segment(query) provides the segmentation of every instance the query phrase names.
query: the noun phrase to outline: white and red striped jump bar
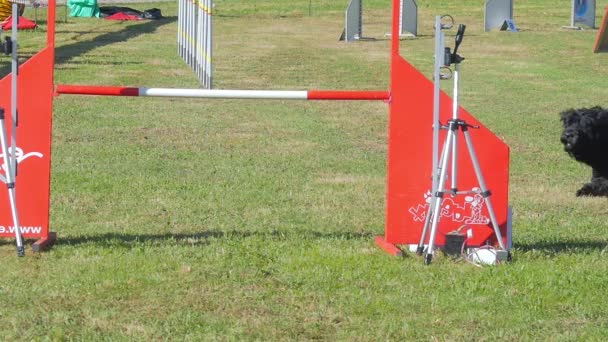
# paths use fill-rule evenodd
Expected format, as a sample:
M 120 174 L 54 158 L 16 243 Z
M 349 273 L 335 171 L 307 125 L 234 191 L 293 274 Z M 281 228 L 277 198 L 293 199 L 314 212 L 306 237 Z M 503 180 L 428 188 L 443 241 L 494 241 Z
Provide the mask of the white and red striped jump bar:
M 269 90 L 229 90 L 207 89 L 152 88 L 132 87 L 98 86 L 74 85 L 57 85 L 55 90 L 56 94 L 92 95 L 113 96 L 133 96 L 166 97 L 209 98 L 234 99 L 266 99 L 289 100 L 388 100 L 390 96 L 388 91 L 329 91 L 317 90 L 291 91 Z

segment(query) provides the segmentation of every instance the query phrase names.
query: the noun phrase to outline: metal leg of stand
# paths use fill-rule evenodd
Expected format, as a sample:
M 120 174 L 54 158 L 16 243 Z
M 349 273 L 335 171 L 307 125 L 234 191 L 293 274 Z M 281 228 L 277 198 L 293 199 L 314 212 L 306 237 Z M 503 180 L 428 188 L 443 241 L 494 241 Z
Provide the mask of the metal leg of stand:
M 418 243 L 418 247 L 416 250 L 416 255 L 422 255 L 424 252 L 424 243 L 426 239 L 431 222 L 431 218 L 433 217 L 433 213 L 435 206 L 435 196 L 437 192 L 440 187 L 437 187 L 437 182 L 435 181 L 441 173 L 441 168 L 438 166 L 433 171 L 433 181 L 431 187 L 431 200 L 429 204 L 429 208 L 426 212 L 426 216 L 424 218 L 424 225 L 422 228 L 422 232 L 420 235 L 420 239 Z M 446 149 L 447 140 L 443 143 L 444 145 L 441 151 L 441 157 L 437 165 L 443 165 L 443 160 Z M 447 154 L 445 157 L 447 158 Z
M 429 207 L 426 213 L 425 220 L 421 234 L 418 246 L 416 252 L 416 254 L 420 256 L 423 255 L 424 251 L 424 242 L 425 242 L 432 215 L 433 203 L 432 199 L 430 203 L 429 202 Z M 433 193 L 437 190 L 435 189 L 431 189 L 432 193 Z
M 493 230 L 501 250 L 506 251 L 502 237 L 490 199 L 491 192 L 487 189 L 476 154 L 474 150 L 466 122 L 455 119 L 449 121 L 449 131 L 446 137 L 440 159 L 439 178 L 438 185 L 433 194 L 432 203 L 429 213 L 432 209 L 432 218 L 430 221 L 430 233 L 427 250 L 423 261 L 427 265 L 431 263 L 434 251 L 434 244 L 440 215 L 442 200 L 445 194 L 444 187 L 447 176 L 447 162 L 450 157 L 450 153 L 457 153 L 453 145 L 456 141 L 457 130 L 461 129 L 463 134 L 468 153 L 474 170 L 480 191 L 489 214 Z M 424 226 L 422 239 L 426 238 L 426 232 L 429 225 Z M 455 163 L 456 159 L 452 155 L 452 162 Z M 423 239 L 420 246 L 423 245 Z
M 16 244 L 17 255 L 21 257 L 25 255 L 23 240 L 21 234 L 17 211 L 15 194 L 12 164 L 10 160 L 6 136 L 4 114 L 4 109 L 0 108 L 0 144 L 2 149 L 4 166 L 5 176 L 3 180 L 6 184 L 8 192 L 11 212 L 13 222 Z
M 16 241 L 17 255 L 24 256 L 24 246 L 19 223 L 16 203 L 15 186 L 15 179 L 17 174 L 16 141 L 16 131 L 18 120 L 17 108 L 18 104 L 17 99 L 17 84 L 19 65 L 17 51 L 17 40 L 19 17 L 19 5 L 13 1 L 12 6 L 11 50 L 11 129 L 10 138 L 11 142 L 10 155 L 7 143 L 7 136 L 4 123 L 4 109 L 2 109 L 0 124 L 2 126 L 0 130 L 0 136 L 4 158 L 5 172 L 5 181 L 8 191 Z
M 451 180 L 450 190 L 452 195 L 455 195 L 457 191 L 457 164 L 458 166 L 457 153 L 458 150 L 457 145 L 457 134 L 453 134 L 452 136 L 453 142 L 452 141 L 451 162 L 451 172 L 450 176 Z
M 490 217 L 491 223 L 495 234 L 498 241 L 499 246 L 502 250 L 506 250 L 506 249 L 502 240 L 502 236 L 496 219 L 492 205 L 489 199 L 490 193 L 487 188 L 479 165 L 467 127 L 466 125 L 462 127 L 463 131 L 463 134 L 467 148 L 481 192 Z
M 458 146 L 457 139 L 457 134 L 453 134 L 452 156 L 451 169 L 451 189 L 452 195 L 455 195 L 457 191 L 457 168 L 458 164 L 457 157 Z M 452 120 L 458 120 L 458 99 L 459 77 L 460 64 L 456 62 L 453 75 L 453 91 L 452 114 Z
M 432 209 L 433 210 L 432 214 L 431 227 L 428 245 L 426 253 L 424 257 L 424 263 L 427 265 L 431 263 L 433 257 L 435 238 L 438 224 L 440 217 L 441 206 L 444 193 L 443 190 L 447 176 L 447 163 L 449 159 L 449 155 L 451 150 L 451 146 L 454 140 L 453 137 L 455 135 L 457 127 L 451 120 L 448 128 L 449 130 L 445 140 L 440 160 L 440 174 L 436 190 L 433 194 Z

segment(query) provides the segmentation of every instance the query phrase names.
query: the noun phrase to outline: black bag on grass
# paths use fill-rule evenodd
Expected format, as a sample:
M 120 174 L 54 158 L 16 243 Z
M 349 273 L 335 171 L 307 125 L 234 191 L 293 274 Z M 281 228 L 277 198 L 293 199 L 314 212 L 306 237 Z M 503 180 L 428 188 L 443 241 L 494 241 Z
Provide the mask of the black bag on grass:
M 161 10 L 157 8 L 153 8 L 151 9 L 145 10 L 143 13 L 145 19 L 150 19 L 155 20 L 163 18 L 162 13 L 161 15 Z

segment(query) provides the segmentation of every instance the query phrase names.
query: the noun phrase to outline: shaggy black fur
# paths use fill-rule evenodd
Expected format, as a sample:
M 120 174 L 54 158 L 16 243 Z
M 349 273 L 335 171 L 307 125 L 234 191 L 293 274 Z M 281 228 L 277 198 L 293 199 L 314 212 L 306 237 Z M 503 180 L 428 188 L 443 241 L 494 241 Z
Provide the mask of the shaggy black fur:
M 588 165 L 592 168 L 592 177 L 590 182 L 585 184 L 576 193 L 577 196 L 608 196 L 608 110 L 598 106 L 590 108 L 574 109 L 566 110 L 560 114 L 564 130 L 561 136 L 561 141 L 564 145 L 565 151 L 576 160 Z

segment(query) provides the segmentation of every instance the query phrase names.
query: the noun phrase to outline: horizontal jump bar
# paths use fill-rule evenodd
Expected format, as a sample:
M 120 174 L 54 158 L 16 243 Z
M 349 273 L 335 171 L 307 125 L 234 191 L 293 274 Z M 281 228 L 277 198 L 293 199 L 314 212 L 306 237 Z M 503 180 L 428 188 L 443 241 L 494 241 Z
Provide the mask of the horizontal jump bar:
M 268 99 L 291 100 L 389 100 L 389 91 L 355 91 L 351 90 L 343 91 L 330 91 L 320 90 L 298 91 L 262 90 L 247 90 L 189 89 L 167 88 L 149 88 L 102 86 L 70 85 L 56 85 L 55 90 L 56 94 L 89 95 L 116 96 L 134 96 L 167 97 L 210 98 L 235 99 Z

